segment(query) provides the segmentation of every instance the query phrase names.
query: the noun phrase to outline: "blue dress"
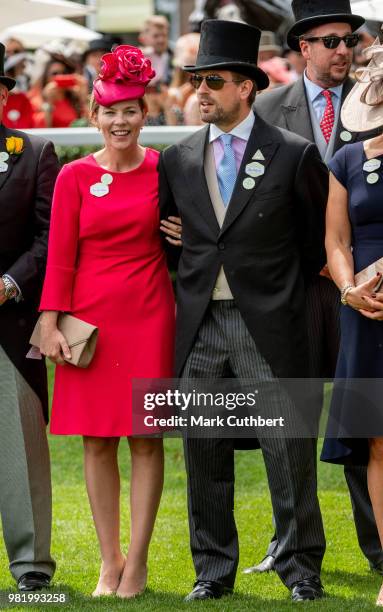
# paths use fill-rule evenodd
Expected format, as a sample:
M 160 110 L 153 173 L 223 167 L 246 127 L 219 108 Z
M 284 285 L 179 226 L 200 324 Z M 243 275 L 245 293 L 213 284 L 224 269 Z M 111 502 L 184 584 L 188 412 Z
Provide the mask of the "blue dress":
M 321 459 L 328 462 L 345 464 L 366 465 L 369 457 L 368 442 L 372 430 L 378 435 L 383 435 L 383 333 L 383 322 L 368 319 L 349 306 L 341 306 L 340 322 L 341 328 L 341 339 L 326 436 L 322 451 Z M 381 163 L 380 168 L 373 171 L 379 176 L 376 183 L 368 183 L 367 176 L 372 173 L 362 168 L 367 160 L 362 141 L 345 146 L 337 152 L 329 165 L 331 171 L 337 179 L 348 190 L 348 209 L 352 232 L 352 243 L 355 274 L 383 256 L 383 155 L 376 157 Z M 373 419 L 375 430 L 371 424 Z M 378 421 L 381 426 L 376 428 Z

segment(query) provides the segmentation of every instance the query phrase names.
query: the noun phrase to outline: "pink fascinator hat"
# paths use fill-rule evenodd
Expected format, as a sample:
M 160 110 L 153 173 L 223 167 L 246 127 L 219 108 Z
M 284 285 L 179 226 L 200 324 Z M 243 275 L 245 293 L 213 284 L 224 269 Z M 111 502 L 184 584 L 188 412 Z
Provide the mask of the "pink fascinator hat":
M 96 102 L 101 105 L 107 107 L 121 101 L 141 98 L 144 96 L 146 86 L 155 75 L 155 71 L 152 68 L 151 61 L 138 48 L 128 45 L 120 45 L 113 51 L 102 56 L 102 66 L 98 77 L 93 84 L 93 92 Z

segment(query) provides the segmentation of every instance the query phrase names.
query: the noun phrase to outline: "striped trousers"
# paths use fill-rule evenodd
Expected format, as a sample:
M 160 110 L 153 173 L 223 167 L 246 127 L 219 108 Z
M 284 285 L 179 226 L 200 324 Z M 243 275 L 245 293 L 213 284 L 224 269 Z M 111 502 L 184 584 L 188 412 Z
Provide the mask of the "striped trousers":
M 8 555 L 12 575 L 17 581 L 25 572 L 38 571 L 53 576 L 55 564 L 50 554 L 51 528 L 51 486 L 49 453 L 44 419 L 40 400 L 12 363 L 0 345 L 0 511 L 4 539 Z
M 317 495 L 317 479 L 312 439 L 258 438 L 264 458 L 274 511 L 279 548 L 275 568 L 285 585 L 290 588 L 295 581 L 314 576 L 319 576 L 325 548 L 325 542 L 321 515 Z M 191 550 L 198 580 L 211 580 L 229 587 L 234 585 L 239 553 L 237 532 L 234 517 L 234 445 L 232 439 L 196 439 L 185 436 L 184 441 L 185 456 L 188 479 L 188 503 Z M 233 301 L 211 302 L 183 371 L 182 378 L 221 378 L 230 376 L 246 379 L 272 379 L 273 375 L 269 366 L 258 350 L 240 314 Z

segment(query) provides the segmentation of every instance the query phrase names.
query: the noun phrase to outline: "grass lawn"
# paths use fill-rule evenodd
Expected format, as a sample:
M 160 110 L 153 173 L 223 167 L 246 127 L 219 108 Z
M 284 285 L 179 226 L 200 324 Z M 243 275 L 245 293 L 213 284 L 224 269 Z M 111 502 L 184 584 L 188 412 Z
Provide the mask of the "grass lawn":
M 90 594 L 97 582 L 99 566 L 99 553 L 85 490 L 82 469 L 82 444 L 80 438 L 50 437 L 54 502 L 53 539 L 53 553 L 58 565 L 54 581 L 55 591 L 69 593 L 69 602 L 64 608 L 73 611 L 113 610 L 168 611 L 197 609 L 236 612 L 254 610 L 274 612 L 291 608 L 289 593 L 274 573 L 260 576 L 242 574 L 240 570 L 262 557 L 272 532 L 270 499 L 261 454 L 256 451 L 242 451 L 237 453 L 236 466 L 236 501 L 235 510 L 240 540 L 241 555 L 235 595 L 218 601 L 189 604 L 183 603 L 183 598 L 192 586 L 194 575 L 189 549 L 185 488 L 185 474 L 181 442 L 175 439 L 166 441 L 166 468 L 165 487 L 150 553 L 148 590 L 143 596 L 133 601 L 121 601 L 114 598 L 91 599 Z M 319 492 L 327 539 L 327 550 L 324 561 L 322 578 L 328 595 L 323 601 L 306 604 L 312 609 L 338 612 L 364 610 L 373 610 L 381 579 L 370 572 L 357 544 L 350 503 L 341 467 L 319 464 Z M 120 446 L 120 463 L 123 480 L 122 503 L 122 540 L 128 544 L 129 519 L 128 514 L 129 467 L 127 443 L 123 440 Z M 2 591 L 10 589 L 11 582 L 4 547 L 0 546 L 0 587 Z M 39 604 L 34 610 L 57 609 L 57 606 Z M 13 610 L 25 610 L 28 606 L 17 606 Z

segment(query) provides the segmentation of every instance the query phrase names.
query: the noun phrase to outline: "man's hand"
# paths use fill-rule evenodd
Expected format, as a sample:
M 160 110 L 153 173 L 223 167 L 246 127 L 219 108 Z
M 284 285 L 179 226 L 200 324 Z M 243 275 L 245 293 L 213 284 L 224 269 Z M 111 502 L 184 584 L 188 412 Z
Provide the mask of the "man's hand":
M 3 281 L 0 277 L 0 306 L 4 304 L 7 300 L 7 299 L 5 296 L 5 286 Z
M 167 220 L 161 220 L 160 229 L 166 235 L 165 237 L 167 241 L 171 244 L 175 246 L 182 246 L 182 242 L 181 238 L 182 234 L 182 225 L 180 217 L 169 216 Z

